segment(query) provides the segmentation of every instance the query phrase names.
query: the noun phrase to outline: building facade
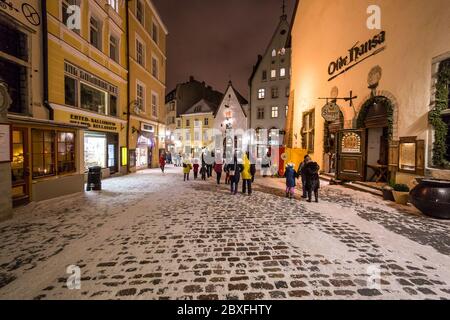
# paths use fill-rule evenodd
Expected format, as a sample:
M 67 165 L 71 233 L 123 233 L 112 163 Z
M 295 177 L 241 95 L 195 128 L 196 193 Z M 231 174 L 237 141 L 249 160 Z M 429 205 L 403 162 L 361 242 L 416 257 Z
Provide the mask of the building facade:
M 166 67 L 166 42 L 167 30 L 151 0 L 133 0 L 128 2 L 129 26 L 128 32 L 129 36 L 129 42 L 130 104 L 129 108 L 130 118 L 129 138 L 130 158 L 130 167 L 131 171 L 159 166 L 159 156 L 165 149 L 166 125 L 165 95 Z
M 266 50 L 261 57 L 260 55 L 249 80 L 250 90 L 250 103 L 249 124 L 251 128 L 256 130 L 258 134 L 263 128 L 268 136 L 264 139 L 266 142 L 258 147 L 261 149 L 267 149 L 269 143 L 275 146 L 283 145 L 286 120 L 288 112 L 288 102 L 290 91 L 290 61 L 291 59 L 290 48 L 286 48 L 286 41 L 289 33 L 290 27 L 287 16 L 283 14 Z
M 443 0 L 422 1 L 418 0 L 403 0 L 395 1 L 381 0 L 376 3 L 381 10 L 381 24 L 379 29 L 369 28 L 367 21 L 373 19 L 367 11 L 372 1 L 349 0 L 345 8 L 337 2 L 321 0 L 305 0 L 298 3 L 291 33 L 292 61 L 291 98 L 294 110 L 292 136 L 293 146 L 307 149 L 314 160 L 318 161 L 324 171 L 334 173 L 339 180 L 383 181 L 394 180 L 398 183 L 410 183 L 417 176 L 450 178 L 448 145 L 450 141 L 448 131 L 450 109 L 448 103 L 450 64 L 450 13 L 447 1 Z

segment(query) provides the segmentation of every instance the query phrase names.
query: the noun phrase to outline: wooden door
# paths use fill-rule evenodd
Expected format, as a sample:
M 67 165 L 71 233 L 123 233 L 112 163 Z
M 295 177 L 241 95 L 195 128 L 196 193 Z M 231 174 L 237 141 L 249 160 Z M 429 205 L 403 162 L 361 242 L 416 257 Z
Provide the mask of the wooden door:
M 338 132 L 338 144 L 337 148 L 338 152 L 337 175 L 337 179 L 345 181 L 365 181 L 366 165 L 366 140 L 367 134 L 365 129 L 362 130 L 343 130 Z
M 30 171 L 28 157 L 29 159 L 28 136 L 28 132 L 27 128 L 13 128 L 12 150 L 13 152 L 13 160 L 11 164 L 13 206 L 16 206 L 28 203 L 30 200 Z

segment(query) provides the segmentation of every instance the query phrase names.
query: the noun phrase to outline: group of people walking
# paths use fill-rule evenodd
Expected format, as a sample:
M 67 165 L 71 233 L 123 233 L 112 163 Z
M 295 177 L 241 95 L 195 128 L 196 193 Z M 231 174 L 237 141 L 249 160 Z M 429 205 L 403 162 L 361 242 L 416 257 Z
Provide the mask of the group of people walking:
M 314 194 L 315 202 L 319 202 L 319 195 L 320 183 L 319 172 L 320 168 L 318 164 L 312 160 L 310 156 L 306 155 L 304 158 L 297 171 L 295 171 L 293 164 L 288 164 L 286 170 L 285 174 L 286 180 L 286 197 L 293 198 L 295 193 L 296 181 L 297 178 L 301 178 L 302 188 L 303 193 L 301 198 L 307 199 L 308 202 L 312 202 L 312 194 Z
M 195 180 L 197 180 L 200 174 L 201 180 L 205 180 L 212 177 L 212 171 L 215 171 L 217 184 L 221 185 L 222 174 L 225 173 L 225 184 L 230 184 L 230 190 L 232 195 L 237 195 L 240 181 L 242 177 L 242 193 L 252 195 L 252 183 L 254 182 L 256 171 L 256 165 L 251 163 L 249 158 L 249 154 L 246 152 L 240 162 L 236 154 L 230 163 L 220 163 L 216 162 L 212 165 L 207 164 L 202 156 L 201 161 L 196 159 L 193 164 L 188 160 L 185 160 L 182 165 L 183 167 L 184 181 L 189 181 L 191 171 L 193 170 Z M 320 185 L 319 172 L 320 168 L 318 164 L 312 160 L 310 156 L 306 155 L 296 171 L 293 164 L 289 163 L 286 168 L 285 174 L 286 184 L 286 197 L 293 198 L 297 184 L 297 179 L 301 179 L 302 191 L 302 198 L 307 199 L 308 202 L 312 202 L 312 196 L 314 193 L 315 202 L 319 202 L 319 191 Z M 161 170 L 164 172 L 163 165 Z

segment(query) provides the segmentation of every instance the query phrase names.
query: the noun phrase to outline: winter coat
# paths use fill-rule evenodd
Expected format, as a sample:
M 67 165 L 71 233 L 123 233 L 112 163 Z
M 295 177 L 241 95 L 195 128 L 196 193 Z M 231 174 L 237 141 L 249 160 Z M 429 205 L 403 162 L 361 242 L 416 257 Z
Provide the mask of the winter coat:
M 190 172 L 192 169 L 192 164 L 188 162 L 185 162 L 183 165 L 183 173 L 186 174 L 190 173 Z
M 306 179 L 305 187 L 307 191 L 311 191 L 318 190 L 320 187 L 320 183 L 319 172 L 320 168 L 318 164 L 315 162 L 311 161 L 305 165 L 303 169 Z
M 306 164 L 306 163 L 304 160 L 299 166 L 297 173 L 297 176 L 302 178 L 303 181 L 306 177 L 305 175 L 304 168 Z
M 222 164 L 216 163 L 214 165 L 214 171 L 217 173 L 222 173 L 223 169 L 223 168 Z
M 295 187 L 296 185 L 296 173 L 293 167 L 292 166 L 288 166 L 286 169 L 285 173 L 286 181 L 286 187 L 291 188 Z
M 194 172 L 198 173 L 199 169 L 199 164 L 194 164 L 193 167 Z
M 250 161 L 246 155 L 244 155 L 242 169 L 242 179 L 247 180 L 251 180 L 252 178 L 251 169 L 251 165 Z
M 160 166 L 163 167 L 165 166 L 166 162 L 164 157 L 162 156 L 161 155 L 159 162 Z
M 227 165 L 227 172 L 234 171 L 234 174 L 235 180 L 239 180 L 240 176 L 241 171 L 242 173 L 243 168 L 241 164 L 238 164 L 237 160 L 236 160 L 232 163 Z M 231 177 L 231 172 L 230 175 Z

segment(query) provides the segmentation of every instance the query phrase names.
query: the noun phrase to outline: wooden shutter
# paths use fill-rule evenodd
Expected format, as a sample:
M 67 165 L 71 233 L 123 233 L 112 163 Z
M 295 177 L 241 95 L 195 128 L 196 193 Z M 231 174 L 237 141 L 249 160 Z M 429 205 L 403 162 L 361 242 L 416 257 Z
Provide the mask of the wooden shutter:
M 416 174 L 422 176 L 426 175 L 425 174 L 425 141 L 423 140 L 417 140 L 416 143 Z
M 393 172 L 397 171 L 399 163 L 399 141 L 391 141 L 389 145 L 389 150 L 388 161 L 389 171 L 393 171 Z

